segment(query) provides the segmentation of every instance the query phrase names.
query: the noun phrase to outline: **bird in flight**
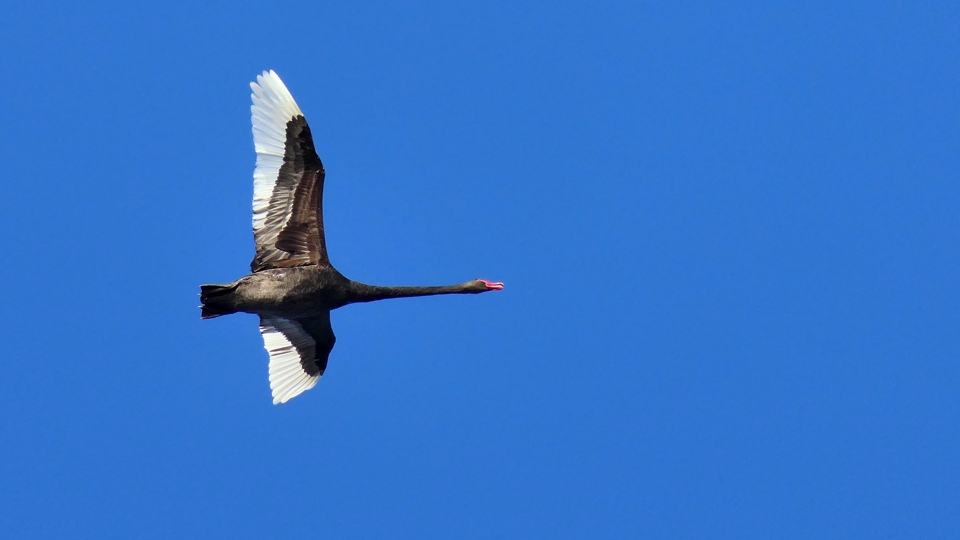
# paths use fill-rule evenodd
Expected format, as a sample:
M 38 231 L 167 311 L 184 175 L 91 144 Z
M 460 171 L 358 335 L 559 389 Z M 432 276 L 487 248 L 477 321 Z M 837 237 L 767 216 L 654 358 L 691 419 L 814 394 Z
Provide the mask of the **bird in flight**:
M 502 289 L 504 284 L 478 279 L 455 285 L 423 287 L 391 287 L 367 285 L 347 279 L 331 265 L 326 249 L 322 213 L 322 200 L 325 171 L 315 149 L 310 130 L 304 116 L 281 79 L 273 70 L 263 72 L 251 86 L 253 135 L 257 159 L 254 173 L 253 226 L 256 254 L 251 264 L 251 273 L 231 283 L 201 285 L 201 318 L 206 319 L 239 312 L 257 314 L 260 319 L 260 329 L 269 357 L 269 378 L 274 404 L 283 403 L 315 386 L 325 370 L 335 339 L 330 320 L 330 311 L 349 304 L 395 298 L 449 294 L 473 294 Z

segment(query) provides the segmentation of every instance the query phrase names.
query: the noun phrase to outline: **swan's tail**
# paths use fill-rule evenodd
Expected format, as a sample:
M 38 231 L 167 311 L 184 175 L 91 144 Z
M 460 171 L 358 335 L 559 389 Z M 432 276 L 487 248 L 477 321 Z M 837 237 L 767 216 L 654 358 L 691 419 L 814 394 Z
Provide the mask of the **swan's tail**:
M 200 301 L 201 299 L 201 319 L 209 319 L 238 312 L 234 306 L 233 295 L 238 285 L 237 283 L 224 285 L 210 284 L 201 286 Z

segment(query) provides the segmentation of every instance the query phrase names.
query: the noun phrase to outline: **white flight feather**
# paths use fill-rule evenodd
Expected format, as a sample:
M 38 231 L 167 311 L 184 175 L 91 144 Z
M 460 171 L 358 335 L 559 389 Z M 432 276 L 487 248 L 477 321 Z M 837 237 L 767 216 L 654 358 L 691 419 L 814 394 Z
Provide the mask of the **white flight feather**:
M 283 403 L 307 390 L 313 388 L 320 379 L 320 375 L 310 375 L 303 370 L 298 350 L 284 332 L 292 336 L 293 340 L 305 344 L 307 353 L 315 349 L 315 342 L 296 321 L 280 318 L 268 318 L 261 321 L 261 333 L 270 358 L 268 373 L 274 404 Z M 313 361 L 312 356 L 308 361 Z
M 302 113 L 289 91 L 274 71 L 270 70 L 257 76 L 257 82 L 251 82 L 252 96 L 251 114 L 255 149 L 257 156 L 257 161 L 254 173 L 253 228 L 259 245 L 272 245 L 288 219 L 293 200 L 293 192 L 273 202 L 284 207 L 284 218 L 278 222 L 267 223 L 266 219 L 270 206 L 280 169 L 284 160 L 287 123 Z

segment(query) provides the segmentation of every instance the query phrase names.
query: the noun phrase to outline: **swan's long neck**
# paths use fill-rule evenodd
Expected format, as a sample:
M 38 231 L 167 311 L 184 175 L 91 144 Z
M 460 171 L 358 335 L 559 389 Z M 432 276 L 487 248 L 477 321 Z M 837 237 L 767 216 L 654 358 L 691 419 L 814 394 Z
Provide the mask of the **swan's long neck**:
M 418 287 L 389 287 L 368 285 L 356 282 L 350 282 L 350 303 L 361 303 L 393 298 L 398 298 L 452 294 L 461 294 L 478 292 L 470 289 L 471 282 L 454 285 Z

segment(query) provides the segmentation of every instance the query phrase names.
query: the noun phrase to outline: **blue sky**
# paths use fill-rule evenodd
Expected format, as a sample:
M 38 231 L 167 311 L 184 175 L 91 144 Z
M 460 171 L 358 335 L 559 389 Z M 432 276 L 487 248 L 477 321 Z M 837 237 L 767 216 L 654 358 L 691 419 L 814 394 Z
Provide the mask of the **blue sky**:
M 320 3 L 173 3 L 7 2 L 0 10 L 0 126 L 5 242 L 0 399 L 0 537 L 13 538 L 936 538 L 960 531 L 960 290 L 956 276 L 960 261 L 960 8 L 947 3 L 679 2 Z M 232 281 L 246 271 L 253 252 L 250 218 L 253 165 L 248 83 L 263 69 L 277 69 L 307 116 L 327 172 L 325 216 L 330 259 L 349 278 L 376 284 L 444 284 L 480 277 L 506 282 L 502 293 L 393 301 L 347 307 L 332 314 L 338 344 L 318 387 L 282 406 L 271 405 L 263 347 L 254 316 L 199 321 L 198 284 Z

